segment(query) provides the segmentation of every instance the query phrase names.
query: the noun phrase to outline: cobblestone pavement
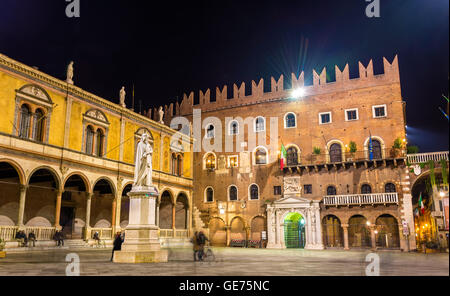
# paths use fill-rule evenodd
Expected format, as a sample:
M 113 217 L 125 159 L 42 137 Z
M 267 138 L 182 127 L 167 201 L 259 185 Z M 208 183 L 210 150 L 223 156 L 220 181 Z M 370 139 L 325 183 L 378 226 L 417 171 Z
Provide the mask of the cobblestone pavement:
M 167 276 L 189 276 L 193 275 L 206 276 L 299 276 L 307 275 L 322 276 L 332 275 L 337 276 L 358 276 L 365 275 L 365 268 L 370 263 L 365 262 L 366 255 L 371 251 L 317 250 L 307 250 L 295 249 L 283 250 L 228 248 L 214 248 L 216 262 L 193 262 L 192 250 L 188 249 L 170 249 L 169 263 L 139 264 L 119 264 L 110 262 L 111 250 L 66 250 L 33 251 L 26 253 L 8 253 L 6 258 L 0 259 L 0 275 L 19 276 L 25 275 L 64 276 L 68 264 L 65 260 L 67 254 L 72 253 L 78 254 L 80 258 L 80 274 L 86 276 L 96 276 L 100 275 L 111 276 L 121 275 L 134 276 L 150 275 Z M 380 261 L 380 275 L 389 276 L 400 275 L 423 276 L 438 275 L 449 276 L 449 253 L 433 254 L 403 253 L 396 251 L 379 251 Z

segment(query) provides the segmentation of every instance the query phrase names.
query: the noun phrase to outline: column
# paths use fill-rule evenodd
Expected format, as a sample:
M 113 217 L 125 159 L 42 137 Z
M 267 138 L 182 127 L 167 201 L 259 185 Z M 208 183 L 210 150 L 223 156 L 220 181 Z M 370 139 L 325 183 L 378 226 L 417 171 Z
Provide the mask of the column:
M 375 229 L 375 225 L 370 225 L 369 228 L 370 228 L 371 236 L 371 242 L 372 250 L 376 250 L 376 238 Z
M 189 206 L 186 210 L 186 225 L 187 233 L 187 237 L 190 237 L 191 229 L 191 213 L 190 208 Z
M 56 200 L 55 217 L 55 221 L 54 225 L 56 229 L 60 230 L 61 229 L 60 222 L 61 204 L 62 196 L 63 191 L 62 190 L 58 190 L 57 193 Z
M 159 211 L 160 203 L 160 199 L 158 198 L 156 202 L 156 210 L 155 221 L 155 225 L 159 227 Z
M 175 219 L 176 207 L 175 209 L 176 205 L 177 204 L 173 204 L 172 207 L 172 221 L 173 235 L 174 239 L 176 237 L 175 234 L 176 230 Z
M 121 208 L 122 198 L 121 194 L 117 194 L 119 195 L 116 198 L 116 212 L 115 216 L 116 220 L 115 227 L 116 228 L 115 231 L 116 232 L 121 230 L 120 224 L 121 220 Z
M 275 234 L 275 242 L 277 246 L 277 247 L 281 247 L 280 234 L 280 229 L 279 216 L 279 212 L 276 208 L 275 210 L 276 227 Z
M 70 122 L 72 103 L 72 99 L 69 97 L 67 97 L 66 100 L 66 110 L 65 123 L 64 142 L 64 148 L 68 148 L 69 146 L 70 126 Z
M 320 209 L 317 203 L 317 206 L 315 210 L 316 228 L 316 240 L 317 246 L 319 249 L 323 249 L 324 248 L 322 238 L 322 234 L 320 214 Z
M 24 212 L 25 208 L 26 194 L 28 187 L 27 185 L 22 185 L 21 183 L 20 188 L 20 196 L 19 205 L 18 220 L 17 224 L 20 230 L 24 225 Z
M 349 250 L 348 232 L 348 230 L 349 224 L 341 224 L 342 228 L 343 228 L 344 236 L 344 248 L 345 250 Z
M 92 193 L 86 193 L 86 216 L 85 235 L 85 240 L 90 239 L 90 224 L 91 206 L 91 200 L 94 194 Z
M 116 221 L 117 215 L 116 217 L 117 204 L 117 200 L 115 197 L 112 202 L 112 213 L 111 224 L 112 234 L 112 238 L 114 238 L 116 230 Z
M 311 211 L 308 209 L 306 213 L 307 217 L 306 228 L 307 235 L 306 240 L 306 244 L 305 248 L 310 248 L 313 242 L 312 239 L 311 219 Z
M 227 247 L 230 246 L 231 238 L 231 226 L 225 226 L 226 230 L 226 245 Z

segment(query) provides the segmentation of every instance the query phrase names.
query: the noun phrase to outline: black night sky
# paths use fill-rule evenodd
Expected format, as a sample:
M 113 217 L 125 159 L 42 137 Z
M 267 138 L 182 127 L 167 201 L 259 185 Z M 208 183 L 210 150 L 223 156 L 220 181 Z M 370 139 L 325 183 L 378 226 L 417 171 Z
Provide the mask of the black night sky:
M 366 65 L 371 58 L 374 62 L 375 74 L 382 73 L 382 56 L 390 61 L 398 53 L 403 98 L 407 103 L 408 138 L 410 143 L 419 145 L 421 152 L 448 150 L 449 123 L 437 107 L 447 108 L 442 94 L 448 95 L 449 59 L 449 0 L 381 0 L 381 18 L 369 18 L 364 14 L 368 3 L 363 0 L 329 1 L 227 1 L 165 1 L 157 5 L 150 1 L 81 0 L 81 18 L 66 18 L 65 11 L 67 2 L 63 0 L 2 0 L 0 8 L 0 52 L 10 57 L 61 79 L 65 79 L 66 66 L 71 59 L 75 61 L 75 85 L 117 103 L 119 90 L 123 84 L 127 91 L 127 106 L 131 106 L 131 88 L 135 84 L 135 110 L 139 111 L 139 100 L 142 100 L 142 110 L 181 100 L 183 93 L 193 91 L 198 95 L 198 91 L 225 85 L 231 90 L 232 84 L 264 78 L 268 89 L 271 76 L 285 75 L 285 85 L 289 87 L 290 73 L 304 70 L 309 85 L 312 79 L 312 69 L 319 71 L 326 65 L 330 81 L 334 80 L 334 64 L 342 67 L 349 62 L 351 78 L 357 77 L 358 61 Z

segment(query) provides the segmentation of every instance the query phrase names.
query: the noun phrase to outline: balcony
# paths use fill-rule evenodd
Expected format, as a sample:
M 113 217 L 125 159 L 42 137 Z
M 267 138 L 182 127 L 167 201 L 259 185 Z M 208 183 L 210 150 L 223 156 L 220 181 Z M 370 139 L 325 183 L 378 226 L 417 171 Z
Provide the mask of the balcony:
M 368 151 L 344 152 L 337 155 L 323 154 L 311 154 L 299 157 L 297 163 L 294 161 L 290 161 L 289 156 L 287 165 L 283 170 L 292 172 L 296 170 L 298 172 L 314 170 L 318 171 L 323 168 L 329 171 L 332 167 L 337 168 L 343 167 L 346 168 L 352 166 L 356 168 L 359 165 L 364 165 L 366 168 L 371 167 L 376 167 L 380 165 L 387 166 L 385 165 L 392 164 L 397 167 L 398 161 L 404 162 L 406 158 L 406 151 L 399 149 L 384 149 L 374 154 L 371 160 Z
M 363 194 L 343 195 L 325 196 L 323 199 L 323 204 L 326 206 L 345 206 L 358 205 L 360 206 L 365 205 L 369 205 L 384 204 L 382 205 L 391 204 L 398 204 L 398 193 L 374 193 L 372 194 Z
M 437 162 L 443 160 L 449 161 L 449 151 L 443 151 L 441 152 L 423 153 L 411 154 L 407 155 L 407 160 L 409 164 L 414 164 L 425 163 L 431 161 Z

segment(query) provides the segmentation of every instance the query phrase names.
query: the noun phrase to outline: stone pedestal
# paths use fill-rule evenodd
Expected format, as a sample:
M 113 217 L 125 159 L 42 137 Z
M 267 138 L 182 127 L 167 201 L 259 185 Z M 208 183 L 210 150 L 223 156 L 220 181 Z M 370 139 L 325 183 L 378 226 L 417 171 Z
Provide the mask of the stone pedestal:
M 125 240 L 120 251 L 115 251 L 113 261 L 117 263 L 143 263 L 164 262 L 168 261 L 168 250 L 161 250 L 158 234 L 158 227 L 156 224 L 156 200 L 159 194 L 155 187 L 133 187 L 128 194 L 130 201 L 129 223 L 125 230 Z

